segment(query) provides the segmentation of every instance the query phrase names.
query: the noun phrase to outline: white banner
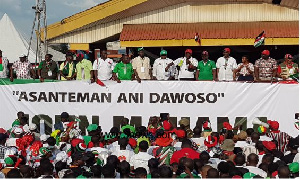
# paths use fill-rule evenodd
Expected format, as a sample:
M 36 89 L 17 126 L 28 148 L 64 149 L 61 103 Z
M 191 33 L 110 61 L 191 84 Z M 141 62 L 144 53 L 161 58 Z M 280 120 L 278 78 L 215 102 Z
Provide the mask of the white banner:
M 56 82 L 27 84 L 5 85 L 0 85 L 1 90 L 0 97 L 1 127 L 10 128 L 13 121 L 16 117 L 17 111 L 22 111 L 31 118 L 36 115 L 43 114 L 47 115 L 54 120 L 55 115 L 59 115 L 65 111 L 72 115 L 86 115 L 90 124 L 93 116 L 99 116 L 99 123 L 104 131 L 108 131 L 113 125 L 113 116 L 123 116 L 130 119 L 133 116 L 141 116 L 143 125 L 147 126 L 148 122 L 150 116 L 157 116 L 161 113 L 167 112 L 173 117 L 177 117 L 178 121 L 182 117 L 190 117 L 192 129 L 196 124 L 198 117 L 208 117 L 212 124 L 212 129 L 217 130 L 217 117 L 228 117 L 231 124 L 234 125 L 236 117 L 247 117 L 247 127 L 252 127 L 252 120 L 256 117 L 266 117 L 270 120 L 277 120 L 280 124 L 280 130 L 284 131 L 293 136 L 298 135 L 298 130 L 294 127 L 295 119 L 295 113 L 299 113 L 299 86 L 294 84 L 246 83 L 223 82 L 155 81 L 143 81 L 140 84 L 135 81 L 128 81 L 118 84 L 115 82 L 106 82 L 108 88 L 86 82 L 76 81 L 68 81 L 66 82 Z

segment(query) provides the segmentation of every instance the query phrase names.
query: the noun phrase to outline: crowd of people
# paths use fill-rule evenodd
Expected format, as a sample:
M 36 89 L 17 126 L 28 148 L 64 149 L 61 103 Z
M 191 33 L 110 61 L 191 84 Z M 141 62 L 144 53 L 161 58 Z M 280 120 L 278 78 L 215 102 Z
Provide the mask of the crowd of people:
M 214 61 L 209 59 L 209 53 L 203 50 L 201 54 L 202 60 L 198 60 L 192 57 L 193 53 L 191 49 L 186 49 L 183 57 L 173 60 L 168 58 L 166 49 L 160 52 L 160 58 L 155 60 L 153 66 L 150 65 L 150 59 L 146 57 L 143 48 L 138 48 L 138 56 L 132 59 L 130 55 L 123 55 L 119 63 L 107 57 L 107 50 L 101 51 L 100 58 L 96 59 L 93 63 L 89 60 L 84 58 L 84 54 L 80 53 L 76 54 L 71 53 L 66 53 L 66 60 L 58 66 L 56 62 L 52 60 L 52 54 L 46 54 L 45 59 L 38 66 L 37 74 L 28 60 L 25 54 L 20 55 L 20 60 L 14 62 L 12 66 L 8 68 L 8 59 L 2 56 L 2 52 L 0 49 L 0 78 L 5 78 L 9 75 L 11 81 L 14 81 L 14 72 L 17 79 L 29 79 L 38 77 L 42 83 L 45 79 L 60 80 L 91 80 L 91 82 L 113 80 L 119 83 L 124 80 L 137 80 L 139 83 L 142 80 L 161 80 L 218 81 L 276 81 L 277 79 L 286 80 L 298 79 L 299 68 L 297 64 L 293 62 L 293 56 L 290 54 L 285 54 L 283 63 L 277 64 L 276 60 L 270 57 L 270 51 L 264 49 L 261 54 L 261 58 L 255 61 L 255 64 L 250 63 L 248 55 L 242 56 L 242 63 L 237 64 L 236 59 L 230 56 L 231 49 L 226 47 L 223 51 L 223 56 Z M 76 60 L 74 60 L 74 55 L 76 55 Z
M 143 178 L 268 178 L 294 178 L 299 177 L 299 136 L 294 138 L 281 131 L 277 121 L 268 120 L 267 123 L 261 122 L 259 128 L 247 128 L 244 132 L 240 126 L 233 127 L 230 123 L 224 122 L 221 131 L 213 131 L 210 122 L 197 123 L 195 128 L 191 130 L 189 119 L 182 118 L 177 125 L 170 122 L 169 113 L 163 113 L 159 116 L 154 116 L 149 119 L 148 126 L 133 126 L 129 124 L 129 119 L 123 118 L 119 127 L 112 127 L 109 133 L 103 133 L 101 127 L 95 124 L 90 124 L 87 128 L 87 135 L 82 134 L 77 120 L 72 120 L 67 112 L 61 113 L 61 120 L 54 125 L 54 129 L 50 135 L 38 133 L 38 126 L 33 123 L 28 125 L 28 119 L 23 112 L 17 112 L 18 118 L 12 123 L 12 127 L 7 130 L 0 128 L 0 156 L 1 168 L 0 177 L 13 178 Z

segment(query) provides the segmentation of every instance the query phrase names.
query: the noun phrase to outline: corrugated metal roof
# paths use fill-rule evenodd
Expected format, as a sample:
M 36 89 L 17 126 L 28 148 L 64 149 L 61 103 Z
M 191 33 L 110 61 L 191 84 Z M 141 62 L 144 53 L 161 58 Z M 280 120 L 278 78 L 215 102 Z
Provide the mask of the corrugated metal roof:
M 120 40 L 123 41 L 155 40 L 161 40 L 184 39 L 193 39 L 197 31 L 202 39 L 245 39 L 254 38 L 260 34 L 264 30 L 267 38 L 299 38 L 299 21 L 291 21 L 289 22 L 251 22 L 229 23 L 193 23 L 171 24 L 144 24 L 124 25 L 121 33 Z

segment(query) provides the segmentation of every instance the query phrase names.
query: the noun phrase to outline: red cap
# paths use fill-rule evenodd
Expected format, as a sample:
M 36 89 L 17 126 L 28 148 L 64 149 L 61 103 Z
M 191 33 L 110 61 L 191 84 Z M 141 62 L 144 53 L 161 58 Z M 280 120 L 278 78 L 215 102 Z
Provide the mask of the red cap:
M 185 53 L 189 53 L 192 54 L 192 50 L 190 49 L 186 49 Z
M 163 122 L 163 128 L 168 131 L 169 130 L 170 130 L 172 126 L 170 122 L 166 120 L 164 121 Z
M 132 148 L 135 148 L 137 145 L 137 141 L 135 139 L 131 138 L 129 138 L 128 143 Z
M 276 149 L 276 144 L 274 142 L 270 141 L 262 141 L 262 143 L 264 146 L 266 148 L 271 151 L 275 149 Z
M 265 55 L 269 56 L 270 55 L 270 51 L 268 50 L 264 50 L 263 49 L 262 54 Z
M 279 123 L 277 121 L 273 121 L 269 120 L 267 122 L 272 130 L 278 130 L 279 128 Z
M 223 52 L 224 51 L 230 53 L 231 49 L 230 51 L 230 48 L 224 48 Z
M 184 138 L 185 136 L 185 131 L 183 130 L 178 130 L 175 132 L 178 138 Z
M 244 178 L 238 175 L 235 175 L 231 178 L 234 179 L 241 179 Z
M 80 143 L 84 143 L 84 140 L 76 138 L 72 140 L 71 143 L 72 146 L 75 147 Z
M 205 146 L 207 146 L 209 148 L 216 146 L 218 142 L 217 139 L 217 137 L 207 136 L 205 140 L 204 141 Z
M 4 134 L 8 133 L 7 132 L 5 129 L 1 128 L 0 129 L 0 133 Z
M 158 137 L 160 138 L 156 138 L 155 143 L 156 141 L 156 145 L 164 147 L 169 146 L 173 141 L 174 140 L 170 137 Z
M 232 126 L 227 122 L 223 122 L 223 127 L 227 129 L 228 130 L 232 130 Z
M 290 54 L 286 54 L 285 56 L 285 60 L 286 58 L 290 59 L 293 59 L 293 56 Z
M 203 50 L 202 55 L 208 55 L 210 54 L 206 51 L 204 51 Z
M 206 129 L 210 129 L 211 127 L 210 122 L 206 121 L 203 123 L 203 128 Z
M 80 58 L 84 58 L 84 54 L 80 53 L 76 55 L 77 58 L 82 57 Z

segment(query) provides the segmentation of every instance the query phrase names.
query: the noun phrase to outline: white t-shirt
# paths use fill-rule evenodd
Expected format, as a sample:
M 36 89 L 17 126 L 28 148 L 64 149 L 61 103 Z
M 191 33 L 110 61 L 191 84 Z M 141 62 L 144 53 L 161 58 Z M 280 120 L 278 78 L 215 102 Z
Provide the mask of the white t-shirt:
M 205 144 L 204 145 L 205 138 L 203 137 L 199 137 L 201 138 L 192 138 L 192 139 L 197 145 L 198 146 L 204 146 Z
M 165 69 L 168 65 L 169 64 L 173 62 L 174 61 L 168 58 L 164 59 L 159 58 L 157 59 L 156 59 L 153 65 L 153 76 L 157 78 L 157 80 L 168 80 L 169 77 L 175 75 L 175 67 L 176 66 L 172 65 L 167 72 L 165 72 Z
M 237 68 L 237 64 L 235 59 L 233 57 L 229 57 L 227 61 L 224 57 L 219 57 L 217 61 L 216 66 L 219 70 L 218 77 L 219 81 L 232 81 L 233 79 L 233 70 Z
M 125 160 L 128 162 L 130 161 L 130 159 L 134 154 L 134 152 L 129 150 L 122 150 L 118 149 L 114 151 L 111 155 L 116 155 L 120 161 L 121 163 L 124 159 Z
M 260 176 L 264 178 L 268 177 L 267 176 L 267 173 L 261 169 L 257 167 L 251 166 L 245 166 L 244 168 L 248 169 L 249 171 L 250 172 Z
M 149 173 L 148 160 L 152 159 L 150 158 L 155 158 L 151 155 L 150 155 L 146 152 L 139 152 L 139 153 L 132 156 L 129 163 L 131 164 L 129 165 L 134 167 L 134 169 L 135 169 L 139 167 L 142 167 L 146 169 L 147 171 L 147 173 Z
M 194 78 L 194 72 L 196 71 L 188 71 L 188 66 L 190 66 L 186 64 L 186 57 L 182 57 L 184 58 L 179 58 L 177 59 L 173 62 L 176 68 L 177 65 L 180 66 L 179 77 L 178 75 L 179 80 L 181 78 Z M 198 66 L 198 61 L 194 58 L 192 57 L 189 59 L 192 65 L 196 67 Z
M 97 70 L 98 72 L 98 79 L 101 80 L 107 80 L 111 79 L 112 75 L 112 72 L 114 65 L 113 66 L 114 63 L 112 59 L 108 58 L 105 60 L 104 60 L 100 58 L 98 58 L 98 59 L 94 61 L 93 66 L 93 70 Z

